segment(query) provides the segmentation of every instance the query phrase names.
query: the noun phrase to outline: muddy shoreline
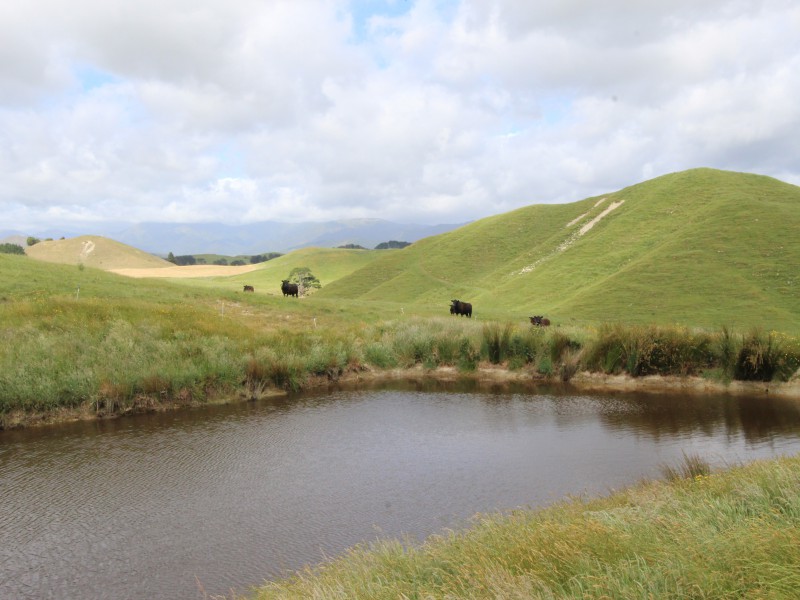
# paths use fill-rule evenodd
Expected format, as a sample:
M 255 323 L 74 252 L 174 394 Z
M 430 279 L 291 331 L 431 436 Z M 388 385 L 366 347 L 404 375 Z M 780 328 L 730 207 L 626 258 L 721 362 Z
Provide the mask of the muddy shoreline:
M 323 389 L 334 386 L 345 386 L 349 388 L 395 381 L 417 382 L 426 381 L 454 382 L 470 381 L 493 390 L 501 390 L 505 387 L 523 388 L 533 391 L 544 386 L 577 392 L 649 393 L 692 394 L 698 395 L 716 394 L 760 397 L 773 396 L 800 401 L 800 379 L 796 375 L 790 382 L 714 381 L 700 377 L 654 376 L 636 377 L 586 372 L 578 372 L 567 382 L 523 369 L 511 370 L 495 365 L 480 365 L 472 372 L 463 372 L 454 367 L 442 367 L 426 369 L 419 365 L 405 369 L 365 369 L 351 370 L 332 376 L 315 376 L 307 378 L 300 392 Z M 0 419 L 0 434 L 5 430 L 51 425 L 73 421 L 120 418 L 127 415 L 185 409 L 209 405 L 248 401 L 273 396 L 284 396 L 290 393 L 274 387 L 258 392 L 256 398 L 245 389 L 233 394 L 219 395 L 203 401 L 179 400 L 158 401 L 151 398 L 140 398 L 129 407 L 115 413 L 98 413 L 89 403 L 73 408 L 61 408 L 53 411 L 32 413 L 17 411 L 8 414 Z

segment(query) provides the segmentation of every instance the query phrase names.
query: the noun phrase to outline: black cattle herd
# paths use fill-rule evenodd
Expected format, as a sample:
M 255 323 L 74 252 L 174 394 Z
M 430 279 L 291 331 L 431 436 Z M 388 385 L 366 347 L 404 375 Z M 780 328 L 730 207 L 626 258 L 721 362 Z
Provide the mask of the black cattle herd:
M 450 307 L 450 314 L 472 318 L 472 304 L 456 299 L 452 299 Z M 298 285 L 291 283 L 287 280 L 282 280 L 281 290 L 284 297 L 289 296 L 298 297 Z M 540 327 L 546 327 L 550 325 L 550 320 L 542 316 L 529 316 L 531 324 Z M 243 292 L 255 292 L 254 287 L 250 285 L 244 285 Z

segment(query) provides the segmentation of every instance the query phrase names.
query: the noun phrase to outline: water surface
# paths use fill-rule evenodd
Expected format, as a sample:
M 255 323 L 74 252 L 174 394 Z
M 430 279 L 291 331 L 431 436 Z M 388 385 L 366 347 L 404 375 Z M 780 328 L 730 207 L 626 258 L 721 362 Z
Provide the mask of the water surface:
M 0 432 L 0 598 L 196 598 L 238 590 L 339 553 L 349 546 L 381 537 L 407 536 L 416 540 L 446 528 L 466 527 L 474 513 L 550 504 L 568 495 L 604 493 L 646 477 L 660 477 L 663 464 L 679 465 L 683 454 L 699 454 L 717 467 L 800 451 L 800 402 L 726 397 L 504 393 L 398 384 L 391 389 L 348 391 L 20 431 Z

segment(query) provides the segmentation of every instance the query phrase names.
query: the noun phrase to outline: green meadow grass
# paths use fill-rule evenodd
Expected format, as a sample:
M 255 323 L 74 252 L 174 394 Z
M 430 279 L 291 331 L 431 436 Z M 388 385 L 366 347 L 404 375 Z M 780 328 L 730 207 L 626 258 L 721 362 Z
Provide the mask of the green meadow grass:
M 272 389 L 298 390 L 315 378 L 330 379 L 364 369 L 453 366 L 467 376 L 483 363 L 523 370 L 533 379 L 568 381 L 577 371 L 632 375 L 697 375 L 718 380 L 786 381 L 800 367 L 800 281 L 800 193 L 796 187 L 759 176 L 700 169 L 668 176 L 569 205 L 527 207 L 392 251 L 309 250 L 290 253 L 237 277 L 166 281 L 129 279 L 86 266 L 48 264 L 20 256 L 0 255 L 0 428 L 15 425 L 20 417 L 76 408 L 102 415 L 227 397 L 256 398 Z M 257 598 L 741 598 L 794 598 L 800 586 L 800 458 L 795 457 L 709 474 L 700 463 L 664 470 L 670 481 L 649 483 L 600 499 L 580 499 L 543 510 L 479 516 L 470 530 L 439 535 L 418 546 L 391 539 L 360 546 L 341 557 L 254 591 Z M 325 287 L 306 299 L 282 298 L 278 287 L 293 267 L 308 266 Z M 448 315 L 452 297 L 474 302 L 475 319 Z M 575 232 L 613 202 L 625 201 L 581 237 Z M 526 318 L 543 313 L 555 323 L 548 329 L 533 328 Z M 243 284 L 255 285 L 256 294 L 243 294 Z
M 634 375 L 700 375 L 724 382 L 733 380 L 786 381 L 798 368 L 800 241 L 800 188 L 759 176 L 700 169 L 661 177 L 611 194 L 566 205 L 529 207 L 482 220 L 449 233 L 424 239 L 402 250 L 303 249 L 261 264 L 254 271 L 236 276 L 167 281 L 125 278 L 83 265 L 57 265 L 19 256 L 0 255 L 0 334 L 6 342 L 0 352 L 0 414 L 37 412 L 79 406 L 110 412 L 126 411 L 137 404 L 197 400 L 238 393 L 253 397 L 270 387 L 298 390 L 312 376 L 339 377 L 343 372 L 365 368 L 456 366 L 467 373 L 483 362 L 530 370 L 533 376 L 567 380 L 580 370 Z M 309 267 L 324 287 L 302 299 L 283 298 L 279 283 L 296 267 Z M 96 238 L 98 259 L 136 262 L 122 244 Z M 474 302 L 473 320 L 449 315 L 449 302 L 453 297 Z M 530 327 L 529 315 L 546 314 L 554 325 L 545 331 Z M 614 203 L 621 203 L 582 235 L 576 233 Z M 71 253 L 83 247 L 81 238 L 51 243 L 72 245 Z M 254 285 L 256 294 L 242 293 L 243 284 Z
M 754 329 L 706 331 L 674 326 L 608 324 L 597 327 L 564 326 L 539 329 L 523 321 L 467 319 L 448 315 L 444 306 L 435 308 L 366 300 L 342 301 L 313 296 L 299 299 L 229 290 L 224 287 L 197 287 L 161 280 L 130 279 L 90 268 L 43 263 L 19 256 L 1 255 L 0 336 L 0 426 L 12 426 L 18 413 L 33 415 L 69 408 L 109 415 L 171 403 L 199 402 L 229 396 L 255 398 L 272 389 L 299 390 L 315 377 L 334 379 L 364 369 L 453 366 L 467 374 L 484 362 L 530 371 L 531 377 L 568 381 L 578 370 L 641 375 L 705 375 L 720 380 L 786 381 L 800 366 L 800 342 L 793 336 Z
M 473 302 L 475 317 L 497 319 L 513 313 L 520 318 L 543 313 L 559 324 L 590 324 L 603 322 L 675 324 L 716 328 L 726 324 L 800 333 L 800 192 L 800 188 L 763 176 L 699 168 L 661 177 L 608 194 L 565 205 L 534 205 L 482 220 L 451 232 L 419 241 L 330 284 L 319 293 L 325 298 L 383 300 L 432 307 L 455 298 Z M 582 235 L 578 231 L 615 202 L 623 202 Z
M 339 249 L 335 248 L 304 248 L 259 264 L 257 269 L 248 273 L 232 276 L 183 279 L 184 285 L 212 288 L 226 289 L 232 291 L 241 290 L 244 285 L 252 285 L 258 294 L 281 295 L 281 281 L 287 279 L 294 268 L 308 267 L 324 286 L 366 266 L 389 251 Z
M 460 599 L 649 598 L 667 599 L 704 598 L 796 598 L 800 585 L 800 456 L 754 463 L 713 474 L 695 464 L 671 470 L 669 482 L 647 482 L 600 499 L 580 498 L 540 510 L 520 510 L 507 514 L 478 515 L 469 529 L 434 536 L 419 546 L 392 539 L 356 546 L 341 557 L 305 569 L 287 579 L 267 583 L 246 597 L 262 600 L 321 599 L 330 600 Z M 683 478 L 681 471 L 697 474 Z

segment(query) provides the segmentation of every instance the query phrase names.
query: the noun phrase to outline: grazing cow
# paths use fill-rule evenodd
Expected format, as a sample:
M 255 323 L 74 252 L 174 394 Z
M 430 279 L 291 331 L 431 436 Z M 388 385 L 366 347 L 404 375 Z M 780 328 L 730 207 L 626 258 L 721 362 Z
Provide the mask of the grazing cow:
M 254 287 L 250 285 L 244 285 L 243 292 L 254 292 Z
M 281 289 L 283 293 L 284 297 L 291 296 L 298 297 L 298 285 L 290 283 L 288 280 L 282 280 L 282 284 Z
M 533 316 L 529 317 L 531 324 L 540 327 L 546 327 L 550 325 L 550 320 L 542 316 Z
M 452 300 L 451 302 L 450 313 L 471 318 L 472 314 L 472 307 L 471 303 L 463 302 L 459 300 Z

